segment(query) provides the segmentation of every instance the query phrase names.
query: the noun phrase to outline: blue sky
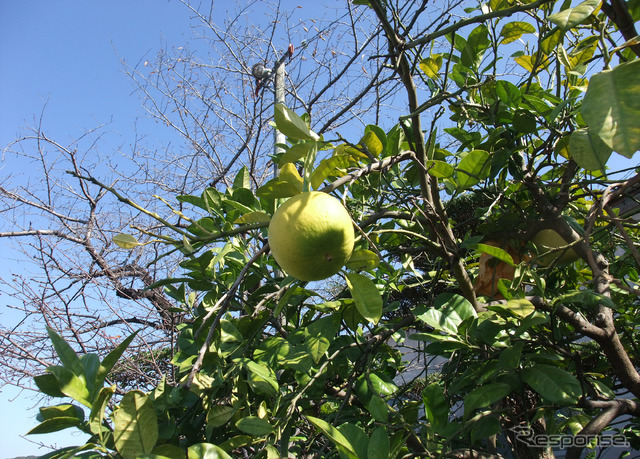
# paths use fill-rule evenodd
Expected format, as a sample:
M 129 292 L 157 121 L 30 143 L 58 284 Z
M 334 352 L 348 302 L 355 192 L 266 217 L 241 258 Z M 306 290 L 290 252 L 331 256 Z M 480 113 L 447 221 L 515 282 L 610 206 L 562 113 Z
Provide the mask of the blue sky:
M 19 135 L 24 135 L 24 127 L 33 126 L 46 103 L 44 120 L 45 134 L 64 142 L 99 124 L 110 122 L 111 142 L 126 143 L 131 136 L 134 121 L 143 114 L 138 97 L 132 93 L 132 86 L 122 69 L 120 58 L 134 64 L 141 59 L 152 58 L 160 47 L 179 47 L 192 38 L 190 13 L 180 2 L 163 0 L 110 1 L 32 0 L 27 2 L 17 1 L 0 1 L 0 121 L 0 145 L 5 146 Z M 37 402 L 30 393 L 5 386 L 0 392 L 0 459 L 32 454 L 43 454 L 47 451 L 20 437 L 37 424 L 35 419 Z M 81 438 L 57 434 L 33 436 L 36 441 L 78 444 L 83 442 Z M 0 318 L 4 324 L 14 319 L 4 307 L 8 299 L 0 297 Z M 15 165 L 0 164 L 0 179 L 10 173 Z M 7 246 L 0 241 L 0 251 L 7 256 Z

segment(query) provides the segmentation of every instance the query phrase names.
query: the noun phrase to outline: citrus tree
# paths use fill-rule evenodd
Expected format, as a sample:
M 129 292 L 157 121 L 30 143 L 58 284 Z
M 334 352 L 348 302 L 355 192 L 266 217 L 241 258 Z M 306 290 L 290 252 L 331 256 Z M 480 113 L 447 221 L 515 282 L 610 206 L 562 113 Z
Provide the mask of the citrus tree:
M 620 157 L 633 158 L 640 145 L 640 52 L 634 23 L 640 15 L 640 2 L 606 1 L 503 0 L 454 2 L 442 10 L 431 3 L 354 0 L 345 6 L 360 11 L 359 20 L 373 24 L 387 51 L 369 58 L 380 62 L 381 77 L 400 85 L 402 97 L 393 101 L 404 113 L 391 125 L 364 120 L 364 128 L 340 133 L 324 124 L 315 128 L 313 115 L 278 103 L 272 108 L 275 127 L 288 138 L 283 151 L 270 157 L 279 172 L 260 184 L 246 167 L 239 170 L 228 186 L 215 185 L 193 194 L 164 197 L 169 218 L 138 205 L 121 192 L 78 170 L 74 174 L 89 186 L 98 187 L 138 210 L 161 229 L 130 230 L 113 238 L 122 250 L 140 253 L 152 245 L 165 248 L 158 258 L 180 255 L 178 273 L 149 285 L 171 297 L 176 336 L 173 349 L 157 359 L 170 361 L 175 376 L 131 391 L 112 382 L 121 356 L 137 336 L 131 335 L 105 357 L 77 352 L 52 328 L 48 333 L 61 362 L 34 379 L 42 393 L 73 401 L 41 408 L 41 423 L 31 434 L 76 427 L 91 436 L 86 444 L 53 452 L 46 457 L 338 457 L 361 458 L 514 456 L 529 457 L 552 456 L 554 447 L 567 447 L 567 458 L 607 446 L 640 448 L 638 432 L 640 386 L 638 336 L 640 237 L 637 215 L 640 175 L 636 168 L 616 169 Z M 356 236 L 344 267 L 342 236 L 318 243 L 329 219 Z M 334 196 L 328 207 L 349 213 L 325 220 L 325 208 L 308 197 L 321 192 Z M 332 260 L 336 252 L 341 266 L 327 271 L 320 261 Z

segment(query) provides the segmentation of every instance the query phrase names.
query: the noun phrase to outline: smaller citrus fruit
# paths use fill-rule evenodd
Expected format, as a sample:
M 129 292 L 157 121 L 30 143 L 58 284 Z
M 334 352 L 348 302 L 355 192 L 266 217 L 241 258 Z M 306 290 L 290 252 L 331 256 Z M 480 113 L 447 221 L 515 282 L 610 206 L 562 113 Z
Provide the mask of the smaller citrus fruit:
M 281 268 L 295 278 L 306 281 L 322 280 L 336 274 L 348 260 L 353 250 L 355 236 L 350 215 L 339 200 L 323 192 L 312 191 L 295 195 L 279 207 L 271 219 L 268 231 L 268 239 L 272 254 Z
M 577 260 L 579 258 L 576 252 L 572 249 L 560 249 L 568 244 L 557 231 L 550 229 L 543 229 L 536 233 L 532 240 L 538 247 L 540 251 L 538 261 L 541 266 L 548 266 L 553 263 L 558 264 L 567 264 Z

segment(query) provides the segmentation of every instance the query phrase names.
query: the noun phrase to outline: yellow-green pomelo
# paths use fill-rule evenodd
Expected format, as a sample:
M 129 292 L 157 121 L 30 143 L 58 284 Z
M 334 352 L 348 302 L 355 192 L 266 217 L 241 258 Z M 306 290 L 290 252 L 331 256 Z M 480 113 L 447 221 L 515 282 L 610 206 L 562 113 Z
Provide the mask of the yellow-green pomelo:
M 293 196 L 278 208 L 271 220 L 268 231 L 268 239 L 272 254 L 280 267 L 290 275 L 300 280 L 309 281 L 325 279 L 337 273 L 348 260 L 353 250 L 355 237 L 352 222 L 348 212 L 339 200 L 323 192 L 310 191 Z
M 567 246 L 568 244 L 554 229 L 542 229 L 531 240 L 538 246 L 540 253 L 538 260 L 542 266 L 548 266 L 553 263 L 560 264 L 566 264 L 575 261 L 579 258 L 576 252 L 572 249 L 564 249 L 556 250 L 556 249 Z

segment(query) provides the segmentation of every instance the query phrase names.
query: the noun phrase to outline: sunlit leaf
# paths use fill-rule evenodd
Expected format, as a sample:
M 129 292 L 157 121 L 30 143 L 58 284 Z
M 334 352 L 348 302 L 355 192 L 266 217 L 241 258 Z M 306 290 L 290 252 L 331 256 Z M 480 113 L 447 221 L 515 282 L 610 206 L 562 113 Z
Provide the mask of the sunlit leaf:
M 347 269 L 360 270 L 367 270 L 374 269 L 379 266 L 380 260 L 376 253 L 366 249 L 358 249 L 353 252 L 348 261 L 346 265 Z
M 264 212 L 260 211 L 253 211 L 255 212 L 250 212 L 241 216 L 234 221 L 235 224 L 250 224 L 265 223 L 269 223 L 271 217 Z
M 276 125 L 279 131 L 289 138 L 300 140 L 318 140 L 319 138 L 317 134 L 310 130 L 306 122 L 292 110 L 280 103 L 277 103 L 274 108 L 274 116 Z
M 117 451 L 126 459 L 133 458 L 141 454 L 150 453 L 157 441 L 158 437 L 158 424 L 155 410 L 152 401 L 141 391 L 135 390 L 126 393 L 121 402 L 115 410 L 113 414 L 114 424 L 114 439 Z
M 591 78 L 582 105 L 582 115 L 590 130 L 610 148 L 630 159 L 640 147 L 640 102 L 640 59 L 627 63 L 621 64 L 611 70 L 607 70 L 597 73 Z
M 419 65 L 421 70 L 431 79 L 438 79 L 439 75 L 438 73 L 442 65 L 443 60 L 443 56 L 440 54 L 434 54 L 422 60 Z
M 317 190 L 324 181 L 326 179 L 331 176 L 342 176 L 346 173 L 346 169 L 352 162 L 351 158 L 346 155 L 338 155 L 322 160 L 312 173 L 310 178 L 311 182 L 310 183 L 313 189 Z
M 453 176 L 455 170 L 454 166 L 444 161 L 434 160 L 428 160 L 426 165 L 428 173 L 435 177 L 440 178 L 449 178 Z
M 134 236 L 127 234 L 123 233 L 119 233 L 113 237 L 113 241 L 118 247 L 129 250 L 141 245 Z
M 303 142 L 292 145 L 281 157 L 278 163 L 281 167 L 282 166 L 287 163 L 294 163 L 299 160 L 307 156 L 307 155 L 315 145 L 316 143 L 315 141 L 311 142 L 307 141 L 308 142 Z
M 378 136 L 373 130 L 368 130 L 362 138 L 358 144 L 362 146 L 375 158 L 379 157 L 383 150 L 384 146 L 382 140 Z
M 291 184 L 301 191 L 303 187 L 303 178 L 302 178 L 294 164 L 290 163 L 285 163 L 282 167 L 279 173 L 279 178 L 282 180 Z
M 570 29 L 580 24 L 584 21 L 600 7 L 601 0 L 586 0 L 577 6 L 572 8 L 568 8 L 555 14 L 550 15 L 547 19 L 559 27 L 565 30 Z
M 517 21 L 516 21 L 505 24 L 500 33 L 501 40 L 499 44 L 505 44 L 510 43 L 520 38 L 524 34 L 530 33 L 534 33 L 536 29 L 533 25 L 527 22 Z
M 353 446 L 343 434 L 336 428 L 322 419 L 306 415 L 306 419 L 317 428 L 345 453 L 349 458 L 358 459 L 358 457 Z
M 487 178 L 490 172 L 489 153 L 482 150 L 474 150 L 465 154 L 465 155 L 458 164 L 456 168 L 457 176 L 457 184 L 458 190 L 465 190 L 477 184 L 481 181 Z
M 188 448 L 187 455 L 188 459 L 232 459 L 222 448 L 213 444 L 207 443 L 197 443 L 199 444 L 192 445 Z
M 290 183 L 279 178 L 275 178 L 270 180 L 262 186 L 256 190 L 256 196 L 260 198 L 273 199 L 292 197 L 301 192 L 296 185 Z

